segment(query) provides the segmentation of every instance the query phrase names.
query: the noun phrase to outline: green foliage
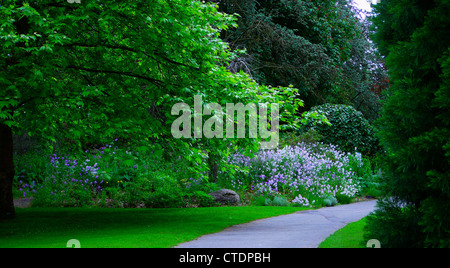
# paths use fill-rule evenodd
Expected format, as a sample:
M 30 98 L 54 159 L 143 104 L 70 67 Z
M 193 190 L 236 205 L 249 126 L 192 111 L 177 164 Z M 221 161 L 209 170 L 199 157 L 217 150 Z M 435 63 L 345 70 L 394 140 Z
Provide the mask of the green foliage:
M 203 191 L 196 191 L 194 192 L 186 194 L 189 201 L 190 206 L 197 207 L 213 207 L 218 205 L 218 204 L 211 195 Z
M 322 142 L 326 143 L 330 143 L 335 145 L 345 152 L 354 152 L 355 150 L 365 155 L 373 155 L 379 150 L 378 145 L 378 141 L 375 136 L 375 130 L 368 121 L 363 117 L 362 113 L 347 105 L 340 105 L 326 104 L 324 105 L 314 107 L 311 111 L 323 114 L 327 117 L 331 125 L 325 124 L 319 124 L 317 125 L 310 123 L 306 125 L 305 130 L 309 131 L 312 129 L 316 131 L 323 136 Z
M 353 200 L 353 198 L 346 195 L 340 194 L 336 194 L 336 199 L 337 203 L 342 204 L 350 204 Z
M 177 181 L 169 177 L 161 177 L 163 178 L 158 178 L 154 181 L 152 186 L 154 190 L 153 192 L 149 193 L 145 201 L 146 207 L 151 208 L 164 208 L 179 207 L 183 207 L 184 205 L 183 193 L 181 188 Z
M 214 206 L 213 198 L 207 194 L 217 189 L 217 185 L 189 178 L 187 172 L 176 172 L 186 169 L 182 166 L 189 164 L 181 160 L 169 162 L 159 159 L 153 154 L 144 153 L 136 149 L 126 147 L 122 148 L 111 145 L 107 145 L 98 149 L 88 150 L 81 154 L 72 155 L 68 154 L 44 154 L 40 151 L 30 151 L 24 154 L 16 155 L 16 166 L 22 171 L 16 175 L 14 182 L 17 197 L 34 197 L 33 206 L 46 207 L 142 207 L 146 205 L 150 207 L 185 207 Z M 38 173 L 40 177 L 31 176 Z
M 276 90 L 260 86 L 243 74 L 231 74 L 225 67 L 234 55 L 219 37 L 220 31 L 234 25 L 234 17 L 217 12 L 216 5 L 197 1 L 159 1 L 150 5 L 142 1 L 130 3 L 86 1 L 77 5 L 66 3 L 54 6 L 49 0 L 22 4 L 21 1 L 9 0 L 1 4 L 0 11 L 5 15 L 0 34 L 3 44 L 0 52 L 5 71 L 0 75 L 0 86 L 5 89 L 0 94 L 0 123 L 20 129 L 26 126 L 31 134 L 54 141 L 61 140 L 74 145 L 92 143 L 100 144 L 115 138 L 129 139 L 132 132 L 134 140 L 144 144 L 155 140 L 184 154 L 191 154 L 191 159 L 194 163 L 202 153 L 191 141 L 171 139 L 170 126 L 175 118 L 170 115 L 170 108 L 176 103 L 192 103 L 195 94 L 203 95 L 205 103 L 213 102 L 220 103 L 280 102 L 284 109 L 295 109 L 291 103 L 282 104 L 283 98 L 291 95 L 273 94 Z M 229 147 L 214 141 L 209 148 L 220 151 Z
M 287 146 L 294 146 L 300 143 L 312 143 L 310 144 L 321 142 L 323 138 L 323 136 L 319 134 L 318 130 L 313 129 L 311 129 L 299 135 L 297 133 L 293 132 L 287 132 L 281 133 L 280 139 L 279 148 L 284 148 Z
M 0 124 L 19 133 L 26 130 L 31 135 L 47 141 L 48 147 L 71 147 L 76 150 L 100 146 L 114 139 L 129 142 L 166 160 L 177 160 L 185 164 L 182 171 L 209 179 L 207 173 L 212 168 L 207 164 L 208 155 L 217 155 L 218 162 L 223 161 L 231 151 L 240 147 L 249 152 L 257 151 L 261 139 L 174 139 L 171 133 L 171 125 L 177 117 L 170 115 L 173 105 L 179 103 L 194 104 L 194 95 L 201 95 L 205 103 L 217 103 L 225 107 L 225 103 L 278 103 L 282 112 L 280 119 L 295 130 L 295 115 L 301 103 L 297 90 L 291 87 L 275 88 L 259 85 L 245 73 L 232 73 L 226 68 L 236 55 L 220 37 L 221 32 L 235 25 L 235 17 L 218 12 L 216 4 L 193 0 L 158 0 L 151 3 L 143 0 L 128 2 L 87 0 L 75 5 L 61 0 L 57 3 L 49 0 L 26 2 L 14 0 L 5 0 L 0 7 L 1 18 L 0 27 L 0 63 L 3 70 L 0 75 Z M 137 203 L 142 197 L 135 191 L 141 187 L 137 183 L 140 178 L 132 164 L 136 155 L 127 156 L 122 159 L 110 157 L 111 165 L 103 169 L 104 182 L 123 181 L 121 186 L 130 189 L 128 196 L 123 197 L 125 204 Z M 123 193 L 111 190 L 110 194 L 119 195 Z M 226 169 L 227 165 L 219 165 L 221 169 Z M 124 168 L 115 169 L 119 165 Z
M 335 205 L 339 203 L 338 202 L 337 198 L 333 196 L 328 196 L 323 199 L 323 204 L 328 207 L 335 206 Z
M 258 82 L 275 86 L 286 86 L 291 85 L 300 89 L 300 93 L 308 108 L 316 105 L 331 102 L 352 104 L 361 109 L 368 118 L 376 118 L 379 107 L 377 103 L 378 97 L 369 90 L 381 77 L 385 77 L 383 66 L 369 39 L 368 23 L 360 20 L 358 12 L 348 0 L 333 1 L 321 0 L 302 1 L 298 0 L 268 1 L 243 0 L 219 0 L 220 10 L 228 14 L 238 14 L 238 28 L 231 28 L 222 34 L 222 38 L 229 43 L 233 49 L 244 49 L 245 53 L 236 58 L 229 67 L 233 72 L 242 70 L 252 75 Z
M 291 205 L 287 198 L 280 195 L 277 195 L 273 197 L 269 197 L 259 196 L 256 200 L 256 205 L 259 206 L 282 206 L 282 207 Z
M 364 237 L 366 241 L 376 238 L 381 244 L 383 248 L 420 248 L 424 246 L 423 242 L 425 238 L 425 234 L 422 232 L 421 227 L 417 224 L 420 220 L 421 216 L 412 204 L 406 204 L 399 200 L 391 199 L 378 200 L 378 208 L 375 213 L 370 214 L 367 218 L 367 225 L 365 229 Z
M 285 197 L 281 196 L 275 196 L 272 201 L 271 204 L 274 206 L 288 206 L 289 204 L 289 202 Z
M 383 196 L 382 183 L 382 178 L 381 170 L 376 174 L 375 175 L 369 174 L 371 175 L 364 177 L 366 178 L 359 177 L 358 180 L 361 186 L 361 193 L 365 196 L 374 198 L 378 198 Z
M 385 57 L 391 80 L 391 86 L 387 94 L 387 99 L 383 106 L 381 119 L 377 123 L 380 140 L 387 154 L 384 164 L 383 182 L 385 195 L 394 197 L 408 206 L 400 209 L 393 203 L 386 202 L 375 216 L 380 224 L 371 224 L 372 233 L 382 233 L 387 247 L 448 247 L 450 239 L 450 230 L 448 201 L 450 197 L 450 161 L 449 144 L 450 136 L 449 111 L 450 105 L 448 96 L 450 91 L 448 80 L 450 72 L 449 65 L 450 37 L 445 29 L 450 28 L 450 21 L 448 15 L 450 11 L 450 2 L 442 0 L 427 1 L 419 0 L 410 2 L 386 0 L 377 5 L 375 10 L 378 15 L 374 20 L 376 31 L 375 39 Z
M 230 0 L 220 2 L 220 9 L 229 14 L 236 13 L 240 15 L 238 21 L 239 28 L 230 30 L 223 34 L 223 38 L 237 48 L 246 48 L 248 55 L 251 73 L 257 80 L 274 86 L 291 84 L 302 89 L 301 94 L 309 95 L 313 92 L 325 97 L 332 92 L 324 88 L 335 88 L 341 61 L 348 58 L 350 50 L 349 39 L 354 38 L 356 18 L 352 17 L 350 6 L 344 1 L 339 1 L 337 5 L 328 1 L 256 1 L 252 0 L 240 1 Z
M 272 200 L 263 196 L 259 196 L 259 198 L 258 196 L 254 202 L 256 206 L 268 206 L 270 203 L 271 201 Z

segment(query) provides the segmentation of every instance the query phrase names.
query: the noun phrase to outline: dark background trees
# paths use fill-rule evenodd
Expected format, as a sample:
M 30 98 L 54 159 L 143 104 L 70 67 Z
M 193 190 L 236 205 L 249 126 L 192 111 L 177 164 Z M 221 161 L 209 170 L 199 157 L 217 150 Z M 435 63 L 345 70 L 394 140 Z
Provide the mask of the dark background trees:
M 305 102 L 305 111 L 316 105 L 328 103 L 350 104 L 363 113 L 368 120 L 373 121 L 378 117 L 379 106 L 379 95 L 371 90 L 386 77 L 382 60 L 370 40 L 369 21 L 361 19 L 361 11 L 356 9 L 348 0 L 331 1 L 317 0 L 306 1 L 290 0 L 285 1 L 255 0 L 218 0 L 220 10 L 226 13 L 239 15 L 237 23 L 239 27 L 230 29 L 222 33 L 222 37 L 233 49 L 245 49 L 246 53 L 232 63 L 230 67 L 233 71 L 242 70 L 250 74 L 258 82 L 274 86 L 285 86 L 292 85 L 300 90 L 301 97 Z

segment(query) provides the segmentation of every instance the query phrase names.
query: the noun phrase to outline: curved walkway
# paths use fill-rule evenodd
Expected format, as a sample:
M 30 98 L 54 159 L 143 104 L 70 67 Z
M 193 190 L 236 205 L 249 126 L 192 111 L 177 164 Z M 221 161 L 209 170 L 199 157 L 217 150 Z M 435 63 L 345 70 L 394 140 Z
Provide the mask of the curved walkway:
M 360 220 L 376 209 L 376 200 L 373 201 L 361 202 L 345 205 L 298 212 L 293 214 L 264 219 L 244 224 L 233 226 L 221 232 L 203 236 L 196 240 L 178 245 L 176 248 L 317 248 L 321 242 L 336 231 L 353 222 Z

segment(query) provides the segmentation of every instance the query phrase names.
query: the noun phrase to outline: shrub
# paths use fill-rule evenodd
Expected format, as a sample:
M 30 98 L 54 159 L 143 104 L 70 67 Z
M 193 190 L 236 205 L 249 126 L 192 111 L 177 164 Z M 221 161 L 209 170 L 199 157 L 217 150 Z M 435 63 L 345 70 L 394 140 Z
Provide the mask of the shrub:
M 75 154 L 71 151 L 66 154 L 39 154 L 35 152 L 17 155 L 16 160 L 20 169 L 15 179 L 16 196 L 25 197 L 35 197 L 33 205 L 43 207 L 76 207 L 89 206 L 112 207 L 141 207 L 145 204 L 149 207 L 163 207 L 210 206 L 215 205 L 208 193 L 217 190 L 216 185 L 202 180 L 186 179 L 186 172 L 175 172 L 183 169 L 179 161 L 175 164 L 154 158 L 153 154 L 144 154 L 126 147 L 122 148 L 111 145 L 107 145 L 97 149 L 87 150 L 81 153 Z M 30 174 L 40 174 L 36 176 Z
M 259 196 L 256 201 L 256 205 L 261 206 L 289 206 L 290 204 L 288 200 L 284 197 L 279 195 L 272 197 Z
M 254 202 L 257 206 L 267 206 L 271 205 L 272 200 L 269 198 L 267 198 L 263 196 L 258 196 Z
M 324 205 L 328 207 L 335 206 L 338 202 L 338 200 L 333 196 L 328 196 L 324 198 L 323 203 Z
M 171 177 L 167 176 L 160 176 L 153 178 L 150 182 L 151 187 L 150 191 L 147 195 L 145 202 L 145 206 L 148 208 L 172 208 L 183 207 L 185 206 L 184 195 L 181 187 L 177 180 Z
M 352 202 L 353 198 L 346 195 L 340 194 L 336 194 L 336 199 L 339 204 L 350 204 Z
M 289 132 L 281 133 L 280 137 L 279 148 L 283 148 L 287 146 L 295 146 L 300 143 L 317 143 L 322 141 L 323 137 L 324 136 L 320 135 L 318 131 L 314 129 L 309 129 L 309 130 L 303 133 L 299 134 L 293 132 Z
M 379 240 L 383 248 L 424 248 L 425 235 L 421 228 L 421 226 L 416 223 L 421 221 L 421 217 L 419 211 L 411 204 L 407 204 L 395 198 L 379 200 L 377 204 L 378 209 L 367 217 L 367 224 L 365 229 L 364 240 L 376 239 Z
M 272 201 L 272 205 L 275 206 L 289 206 L 289 201 L 285 198 L 281 196 L 275 196 Z
M 195 191 L 195 192 L 187 194 L 188 202 L 188 206 L 195 207 L 210 207 L 217 206 L 218 203 L 216 202 L 212 196 L 202 191 Z
M 323 137 L 321 142 L 333 144 L 337 146 L 342 150 L 346 152 L 355 152 L 355 148 L 359 152 L 365 155 L 373 155 L 379 151 L 378 141 L 375 135 L 374 129 L 367 120 L 363 117 L 362 113 L 350 106 L 335 104 L 327 104 L 319 106 L 313 107 L 312 112 L 316 112 L 320 114 L 324 114 L 332 125 L 324 124 L 314 124 L 311 122 L 307 123 L 303 131 L 305 132 L 315 130 Z
M 144 201 L 147 208 L 175 208 L 184 207 L 185 203 L 181 190 L 171 189 L 173 190 L 169 192 L 159 191 L 154 192 L 148 195 L 147 199 Z

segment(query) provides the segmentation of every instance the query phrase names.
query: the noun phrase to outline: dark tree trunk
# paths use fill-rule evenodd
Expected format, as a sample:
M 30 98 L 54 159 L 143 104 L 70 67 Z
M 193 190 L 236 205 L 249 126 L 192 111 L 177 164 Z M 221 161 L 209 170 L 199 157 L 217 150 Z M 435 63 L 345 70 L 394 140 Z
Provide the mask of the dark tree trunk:
M 13 137 L 11 127 L 0 123 L 0 219 L 11 219 L 15 217 L 14 201 L 12 191 L 13 181 L 15 174 L 14 160 Z M 30 30 L 29 18 L 25 16 L 14 22 L 18 34 L 28 34 Z M 12 65 L 16 64 L 18 59 L 13 56 L 7 63 L 8 65 Z M 25 42 L 20 42 L 15 45 L 18 47 L 25 47 Z
M 11 219 L 15 217 L 15 213 L 12 190 L 13 179 L 15 174 L 14 162 L 12 129 L 6 125 L 0 124 L 0 219 Z
M 218 181 L 219 163 L 220 157 L 218 154 L 211 152 L 210 152 L 208 156 L 208 165 L 210 170 L 209 171 L 209 177 L 211 182 L 216 182 Z

